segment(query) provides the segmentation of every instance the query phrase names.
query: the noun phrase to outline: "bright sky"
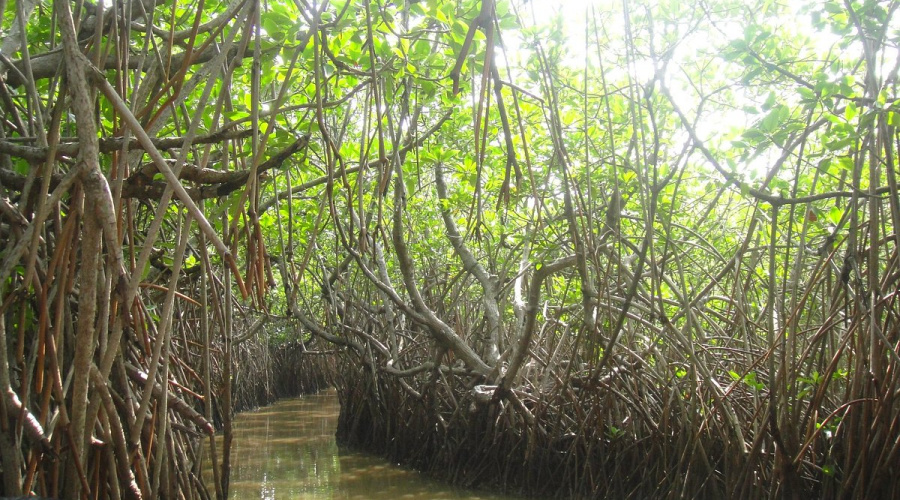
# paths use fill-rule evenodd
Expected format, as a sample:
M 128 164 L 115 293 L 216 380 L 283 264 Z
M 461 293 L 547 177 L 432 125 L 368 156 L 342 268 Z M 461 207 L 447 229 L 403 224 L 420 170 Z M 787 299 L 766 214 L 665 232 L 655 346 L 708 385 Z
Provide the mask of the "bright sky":
M 570 68 L 581 68 L 585 63 L 585 21 L 590 20 L 592 32 L 594 21 L 592 16 L 596 16 L 596 25 L 607 34 L 606 39 L 616 41 L 602 50 L 621 50 L 625 33 L 624 17 L 621 12 L 624 4 L 633 9 L 643 9 L 642 2 L 632 0 L 510 0 L 515 4 L 523 23 L 548 24 L 557 13 L 562 16 L 565 33 L 568 40 L 564 61 Z M 732 23 L 721 22 L 714 29 L 705 24 L 701 32 L 684 39 L 678 46 L 667 69 L 666 81 L 678 105 L 690 116 L 693 106 L 698 100 L 697 91 L 686 84 L 679 66 L 700 52 L 714 48 L 709 37 L 715 37 L 716 44 L 722 44 L 744 36 L 742 11 L 736 11 Z M 789 12 L 780 26 L 774 28 L 789 40 L 792 36 L 809 38 L 822 56 L 832 50 L 841 37 L 829 32 L 815 32 L 810 13 L 801 11 L 806 2 L 787 2 Z M 708 116 L 698 124 L 698 134 L 705 140 L 727 133 L 728 129 L 743 130 L 764 117 L 765 113 L 751 114 L 740 108 L 745 105 L 751 107 L 760 103 L 747 100 L 730 110 L 723 108 L 714 116 Z M 655 72 L 652 63 L 644 56 L 644 61 L 639 60 L 631 70 L 635 81 L 644 85 L 651 80 Z M 760 157 L 744 168 L 759 174 L 768 169 L 771 159 Z M 520 41 L 505 37 L 504 42 L 511 57 L 515 58 Z M 842 51 L 842 56 L 852 58 L 861 56 L 861 47 L 852 45 Z M 687 21 L 677 20 L 674 30 L 685 32 Z M 886 62 L 892 65 L 898 57 L 887 55 Z M 663 20 L 657 19 L 657 30 L 665 29 Z M 596 52 L 591 57 L 591 64 L 596 64 Z M 608 75 L 614 75 L 615 69 L 608 69 Z M 739 103 L 742 98 L 739 92 L 735 97 Z M 701 92 L 708 93 L 711 89 L 705 88 Z M 655 47 L 662 51 L 666 47 Z M 784 102 L 790 106 L 795 103 Z

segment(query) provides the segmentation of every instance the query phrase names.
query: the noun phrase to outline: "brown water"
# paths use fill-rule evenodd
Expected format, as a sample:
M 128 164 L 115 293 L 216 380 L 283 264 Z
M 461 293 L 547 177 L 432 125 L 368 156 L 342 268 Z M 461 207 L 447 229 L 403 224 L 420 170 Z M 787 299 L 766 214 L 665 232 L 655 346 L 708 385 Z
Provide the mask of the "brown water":
M 281 401 L 259 410 L 240 414 L 235 419 L 230 498 L 235 499 L 249 499 L 282 500 L 293 499 L 368 500 L 423 499 L 513 500 L 509 497 L 457 489 L 428 478 L 419 473 L 398 467 L 380 458 L 338 448 L 334 436 L 340 407 L 335 392 L 330 390 L 314 395 Z

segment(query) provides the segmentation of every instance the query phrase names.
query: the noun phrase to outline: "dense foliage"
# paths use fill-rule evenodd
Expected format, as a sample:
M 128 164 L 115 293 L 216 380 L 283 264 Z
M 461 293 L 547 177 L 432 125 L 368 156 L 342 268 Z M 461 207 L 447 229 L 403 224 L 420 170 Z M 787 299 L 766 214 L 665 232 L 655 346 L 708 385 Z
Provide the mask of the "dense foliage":
M 0 1 L 3 22 L 0 142 L 0 494 L 132 498 L 227 496 L 230 422 L 241 345 L 300 343 L 310 357 L 337 349 L 343 437 L 462 482 L 580 497 L 897 497 L 900 489 L 891 468 L 900 458 L 900 279 L 897 145 L 900 26 L 894 1 L 676 1 L 568 2 L 501 0 L 138 2 Z M 217 414 L 225 427 L 225 442 L 204 451 L 200 438 Z M 212 485 L 199 469 L 213 462 Z

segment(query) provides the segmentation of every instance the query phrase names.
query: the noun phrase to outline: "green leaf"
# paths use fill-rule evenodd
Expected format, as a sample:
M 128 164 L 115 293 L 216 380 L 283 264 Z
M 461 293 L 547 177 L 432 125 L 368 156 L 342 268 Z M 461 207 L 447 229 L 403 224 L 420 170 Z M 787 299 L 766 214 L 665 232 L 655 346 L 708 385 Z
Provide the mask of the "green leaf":
M 852 121 L 856 117 L 858 113 L 858 109 L 854 101 L 850 101 L 846 107 L 844 115 L 847 121 Z
M 816 94 L 813 90 L 806 87 L 798 87 L 798 92 L 801 96 L 803 102 L 815 102 L 818 100 L 818 96 Z
M 887 121 L 890 126 L 897 127 L 900 123 L 900 113 L 893 111 L 889 111 L 887 115 Z
M 832 151 L 841 150 L 854 143 L 856 139 L 853 137 L 847 137 L 845 138 L 826 142 L 825 146 L 828 150 Z
M 824 2 L 823 7 L 826 12 L 833 14 L 840 14 L 844 13 L 844 8 L 836 2 Z
M 840 221 L 843 215 L 843 210 L 833 205 L 829 211 L 828 218 L 833 224 L 837 225 Z

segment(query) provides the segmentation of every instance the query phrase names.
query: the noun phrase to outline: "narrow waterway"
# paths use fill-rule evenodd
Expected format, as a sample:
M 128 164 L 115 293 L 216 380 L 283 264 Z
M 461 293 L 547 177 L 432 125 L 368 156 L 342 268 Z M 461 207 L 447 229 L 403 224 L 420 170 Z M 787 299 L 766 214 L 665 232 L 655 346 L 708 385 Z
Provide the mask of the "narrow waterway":
M 297 499 L 364 500 L 417 499 L 513 500 L 509 497 L 457 489 L 431 479 L 419 473 L 398 467 L 380 458 L 338 448 L 334 436 L 340 407 L 335 391 L 330 390 L 314 395 L 281 401 L 258 410 L 239 414 L 234 423 L 235 434 L 230 495 L 231 499 Z

